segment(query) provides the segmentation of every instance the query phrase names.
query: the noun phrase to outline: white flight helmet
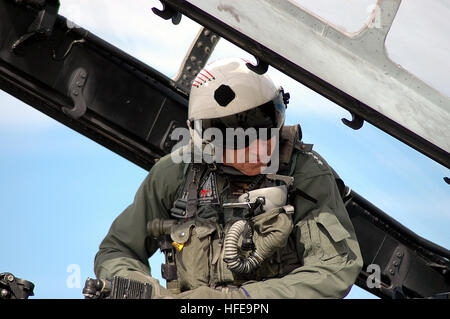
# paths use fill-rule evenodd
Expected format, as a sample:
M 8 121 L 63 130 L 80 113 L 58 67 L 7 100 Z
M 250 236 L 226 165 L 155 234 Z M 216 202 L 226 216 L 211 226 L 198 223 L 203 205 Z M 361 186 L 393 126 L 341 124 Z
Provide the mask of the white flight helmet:
M 241 128 L 246 129 L 250 127 L 259 128 L 281 128 L 284 123 L 286 106 L 290 95 L 284 92 L 281 87 L 277 88 L 267 74 L 260 75 L 249 69 L 243 59 L 235 58 L 228 58 L 215 61 L 206 65 L 193 81 L 189 99 L 188 122 L 192 138 L 198 133 L 196 129 L 200 123 L 203 131 L 211 126 L 222 129 L 229 128 Z M 202 138 L 203 143 L 208 142 Z

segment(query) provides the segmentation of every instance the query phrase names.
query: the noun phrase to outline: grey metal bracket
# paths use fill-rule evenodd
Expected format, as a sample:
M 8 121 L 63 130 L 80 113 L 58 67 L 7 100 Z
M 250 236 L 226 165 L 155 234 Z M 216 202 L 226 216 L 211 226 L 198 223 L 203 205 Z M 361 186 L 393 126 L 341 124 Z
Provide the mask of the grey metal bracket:
M 55 22 L 57 17 L 60 4 L 58 0 L 54 1 L 48 1 L 44 4 L 40 10 L 37 14 L 35 19 L 30 25 L 26 33 L 22 35 L 19 39 L 14 42 L 11 48 L 15 54 L 23 54 L 24 48 L 34 42 L 42 40 L 47 39 L 51 36 Z M 38 4 L 32 3 L 37 6 Z
M 389 261 L 384 270 L 384 274 L 389 278 L 391 284 L 388 288 L 382 287 L 380 288 L 391 293 L 393 299 L 401 299 L 405 298 L 405 294 L 403 291 L 403 282 L 405 278 L 408 271 L 409 264 L 408 255 L 408 250 L 405 246 L 399 245 L 394 251 Z
M 178 73 L 174 78 L 175 86 L 187 94 L 189 94 L 195 78 L 204 67 L 221 37 L 206 28 L 201 28 L 187 53 L 179 69 Z
M 261 75 L 267 72 L 268 70 L 269 64 L 266 62 L 257 57 L 255 57 L 256 61 L 256 65 L 254 65 L 250 63 L 246 63 L 246 66 L 252 71 L 260 75 Z
M 68 92 L 70 97 L 73 101 L 74 105 L 72 108 L 64 106 L 62 108 L 63 112 L 68 115 L 76 119 L 77 119 L 84 115 L 86 111 L 87 107 L 86 101 L 83 92 L 84 87 L 85 87 L 88 76 L 88 74 L 86 70 L 82 68 L 77 68 L 73 73 L 69 82 Z
M 163 6 L 163 10 L 160 10 L 154 7 L 152 9 L 153 13 L 166 20 L 167 20 L 171 19 L 173 24 L 177 25 L 180 23 L 182 15 L 177 11 L 169 6 L 162 0 L 160 0 L 160 1 Z
M 344 124 L 349 127 L 355 130 L 359 130 L 363 126 L 364 122 L 363 118 L 353 113 L 351 113 L 352 117 L 352 120 L 350 120 L 343 118 L 341 119 Z

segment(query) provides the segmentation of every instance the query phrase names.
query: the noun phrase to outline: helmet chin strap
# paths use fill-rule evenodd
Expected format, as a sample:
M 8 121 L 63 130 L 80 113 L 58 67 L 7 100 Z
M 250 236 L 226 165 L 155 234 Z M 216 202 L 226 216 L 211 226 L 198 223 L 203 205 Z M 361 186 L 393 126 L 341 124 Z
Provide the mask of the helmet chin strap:
M 200 151 L 203 159 L 205 158 L 205 156 L 209 158 L 214 158 L 216 154 L 216 149 L 214 145 L 211 141 L 204 139 L 195 128 L 196 124 L 194 123 L 203 120 L 187 120 L 187 125 L 189 129 L 191 137 L 190 144 L 195 149 L 197 149 L 197 151 Z M 201 125 L 200 123 L 200 127 L 201 129 Z M 194 125 L 194 127 L 191 126 Z
M 193 139 L 193 133 L 194 135 L 193 129 L 191 123 L 195 122 L 193 121 L 195 120 L 189 120 L 189 118 L 186 122 L 188 128 L 191 136 L 191 139 Z

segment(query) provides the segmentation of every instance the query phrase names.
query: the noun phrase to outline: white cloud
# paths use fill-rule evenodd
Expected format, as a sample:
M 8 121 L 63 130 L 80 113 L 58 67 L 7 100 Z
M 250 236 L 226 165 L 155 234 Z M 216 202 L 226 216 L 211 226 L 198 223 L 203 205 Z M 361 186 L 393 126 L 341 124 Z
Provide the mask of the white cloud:
M 60 14 L 101 38 L 149 65 L 159 70 L 165 70 L 175 74 L 193 40 L 200 29 L 200 25 L 183 16 L 179 25 L 173 25 L 171 21 L 162 19 L 152 12 L 151 7 L 162 9 L 161 2 L 154 0 L 136 0 L 124 2 L 103 0 L 89 1 L 82 2 L 78 0 L 61 0 Z
M 41 112 L 26 104 L 1 90 L 0 91 L 0 130 L 15 130 L 17 131 L 46 129 L 55 126 L 55 121 Z

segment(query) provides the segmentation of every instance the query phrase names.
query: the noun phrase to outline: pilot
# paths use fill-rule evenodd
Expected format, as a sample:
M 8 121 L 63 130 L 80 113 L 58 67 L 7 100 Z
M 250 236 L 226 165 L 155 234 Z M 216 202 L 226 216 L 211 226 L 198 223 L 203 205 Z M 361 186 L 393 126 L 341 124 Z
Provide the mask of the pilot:
M 152 168 L 135 195 L 134 202 L 116 218 L 103 241 L 95 258 L 95 273 L 97 278 L 110 279 L 114 276 L 120 276 L 152 284 L 152 298 L 343 298 L 354 283 L 362 267 L 362 257 L 354 229 L 342 199 L 344 184 L 324 159 L 308 145 L 301 141 L 300 125 L 284 126 L 285 111 L 290 97 L 266 75 L 259 75 L 248 68 L 245 60 L 233 58 L 218 60 L 207 65 L 194 80 L 189 100 L 188 123 L 191 138 L 188 144 L 161 158 Z M 162 274 L 167 281 L 167 287 L 163 287 L 151 274 L 148 260 L 163 242 L 157 238 L 163 238 L 170 243 L 163 247 L 170 264 L 163 265 Z

